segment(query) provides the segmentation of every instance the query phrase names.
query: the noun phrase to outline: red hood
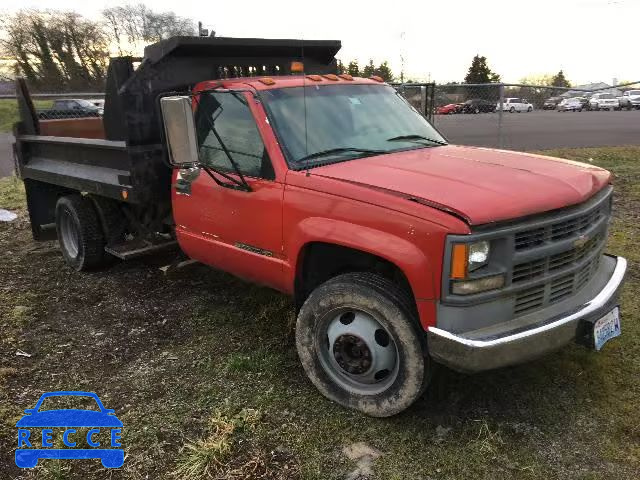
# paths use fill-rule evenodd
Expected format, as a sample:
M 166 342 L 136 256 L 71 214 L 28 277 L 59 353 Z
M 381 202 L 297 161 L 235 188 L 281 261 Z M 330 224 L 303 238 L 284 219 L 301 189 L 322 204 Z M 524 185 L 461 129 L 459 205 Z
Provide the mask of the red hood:
M 453 146 L 446 146 L 413 150 L 343 162 L 314 169 L 314 173 L 321 176 L 386 190 L 401 194 L 462 216 L 471 224 L 478 225 L 544 212 L 583 202 L 610 182 L 610 172 L 597 167 L 572 161 L 532 154 L 473 147 Z

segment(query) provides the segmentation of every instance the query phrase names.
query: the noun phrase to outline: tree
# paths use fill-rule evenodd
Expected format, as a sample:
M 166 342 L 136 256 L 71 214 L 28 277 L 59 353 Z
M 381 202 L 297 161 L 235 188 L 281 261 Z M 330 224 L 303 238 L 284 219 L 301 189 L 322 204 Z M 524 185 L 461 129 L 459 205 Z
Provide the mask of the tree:
M 349 62 L 347 69 L 347 73 L 352 76 L 357 77 L 355 76 L 360 76 L 360 71 L 359 66 L 357 60 L 353 60 Z
M 365 77 L 369 77 L 375 75 L 376 69 L 372 59 L 370 59 L 369 62 L 364 68 L 361 76 Z
M 562 69 L 552 78 L 551 85 L 557 87 L 570 88 L 571 86 L 570 82 L 566 79 Z
M 385 82 L 389 82 L 393 81 L 393 75 L 387 61 L 385 61 L 379 65 L 375 70 L 375 75 L 380 76 Z
M 16 73 L 25 76 L 33 88 L 57 91 L 63 89 L 86 89 L 103 88 L 106 67 L 108 60 L 108 39 L 100 24 L 72 12 L 64 12 L 29 10 L 21 10 L 14 14 L 3 17 L 1 24 L 4 34 L 0 44 L 3 54 L 15 61 Z
M 172 12 L 155 12 L 142 3 L 107 8 L 102 12 L 109 30 L 111 39 L 116 44 L 121 55 L 128 54 L 136 55 L 141 44 L 156 42 L 177 35 L 195 35 L 196 31 L 194 23 L 191 19 L 178 16 Z
M 500 76 L 492 71 L 488 66 L 486 57 L 477 55 L 473 59 L 471 65 L 465 78 L 465 83 L 479 84 L 480 83 L 495 83 L 500 82 Z
M 338 59 L 337 62 L 337 74 L 342 74 L 346 73 L 346 69 L 344 65 L 341 60 Z

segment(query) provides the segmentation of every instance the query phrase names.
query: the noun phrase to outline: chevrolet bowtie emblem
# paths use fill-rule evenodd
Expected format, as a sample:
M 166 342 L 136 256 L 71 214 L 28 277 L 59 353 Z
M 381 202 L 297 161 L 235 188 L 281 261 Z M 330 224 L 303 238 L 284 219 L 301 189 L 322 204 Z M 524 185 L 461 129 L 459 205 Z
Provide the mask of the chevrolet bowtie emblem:
M 589 240 L 589 237 L 586 235 L 581 235 L 580 237 L 576 239 L 573 243 L 574 248 L 581 248 L 585 246 Z

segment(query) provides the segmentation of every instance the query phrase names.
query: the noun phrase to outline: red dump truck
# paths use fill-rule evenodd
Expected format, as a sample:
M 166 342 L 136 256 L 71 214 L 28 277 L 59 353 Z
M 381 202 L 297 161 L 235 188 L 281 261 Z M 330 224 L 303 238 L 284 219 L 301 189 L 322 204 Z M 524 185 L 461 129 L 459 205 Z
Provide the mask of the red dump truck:
M 297 312 L 296 343 L 302 366 L 315 386 L 329 399 L 373 416 L 391 416 L 410 406 L 426 388 L 435 362 L 463 372 L 476 372 L 523 362 L 576 341 L 598 351 L 606 341 L 620 334 L 619 294 L 626 268 L 625 259 L 604 253 L 612 209 L 611 173 L 594 166 L 531 154 L 452 145 L 421 115 L 380 78 L 357 78 L 336 74 L 337 41 L 314 41 L 176 37 L 147 47 L 141 64 L 134 70 L 131 58 L 113 58 L 108 70 L 104 118 L 38 120 L 24 83 L 18 84 L 21 119 L 15 129 L 18 171 L 25 185 L 34 239 L 58 239 L 65 262 L 77 271 L 102 268 L 121 260 L 178 246 L 190 258 L 293 296 Z

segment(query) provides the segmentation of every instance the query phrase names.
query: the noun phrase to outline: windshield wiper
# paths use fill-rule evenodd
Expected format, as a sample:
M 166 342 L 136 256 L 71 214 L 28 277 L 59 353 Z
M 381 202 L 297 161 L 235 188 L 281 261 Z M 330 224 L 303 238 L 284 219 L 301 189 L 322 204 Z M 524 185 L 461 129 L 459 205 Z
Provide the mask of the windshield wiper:
M 296 163 L 300 162 L 337 154 L 344 153 L 362 153 L 367 155 L 371 155 L 387 153 L 387 151 L 383 150 L 378 150 L 361 148 L 347 147 L 337 147 L 339 148 L 334 148 L 320 151 L 307 155 L 297 160 Z
M 446 142 L 430 138 L 417 134 L 410 134 L 404 135 L 397 136 L 387 139 L 387 141 L 426 141 L 440 145 L 448 145 L 448 143 Z

